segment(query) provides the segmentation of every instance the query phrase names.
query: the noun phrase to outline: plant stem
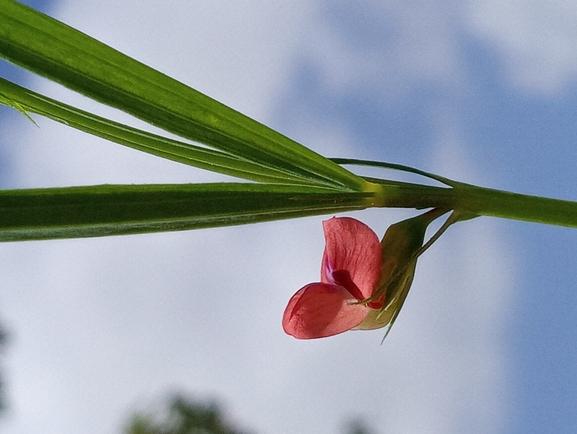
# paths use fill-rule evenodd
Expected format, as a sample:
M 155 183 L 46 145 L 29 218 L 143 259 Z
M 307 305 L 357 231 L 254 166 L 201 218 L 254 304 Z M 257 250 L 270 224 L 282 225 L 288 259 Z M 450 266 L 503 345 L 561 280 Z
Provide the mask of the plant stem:
M 458 195 L 457 209 L 479 215 L 483 215 L 527 221 L 538 223 L 573 227 L 577 227 L 577 202 L 521 194 L 467 185 L 456 188 Z
M 453 209 L 466 216 L 489 216 L 533 222 L 538 223 L 571 227 L 577 227 L 577 202 L 527 195 L 492 189 L 457 182 L 453 188 L 430 186 L 391 181 L 368 179 L 373 182 L 377 182 L 382 188 L 382 192 L 379 196 L 383 202 L 373 205 L 384 207 L 424 208 L 435 207 Z

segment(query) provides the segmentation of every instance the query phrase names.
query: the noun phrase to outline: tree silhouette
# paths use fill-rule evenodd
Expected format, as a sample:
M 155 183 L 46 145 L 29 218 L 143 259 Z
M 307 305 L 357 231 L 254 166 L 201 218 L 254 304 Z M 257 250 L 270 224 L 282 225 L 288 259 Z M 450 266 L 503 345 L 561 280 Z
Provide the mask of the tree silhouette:
M 159 420 L 152 415 L 143 413 L 136 414 L 132 419 L 125 431 L 126 434 L 244 434 L 244 431 L 240 431 L 230 425 L 225 419 L 222 411 L 216 403 L 204 403 L 194 402 L 181 396 L 176 396 L 170 400 L 168 411 L 164 420 Z
M 227 420 L 219 406 L 213 402 L 208 403 L 190 400 L 181 395 L 177 395 L 169 400 L 168 409 L 155 414 L 149 413 L 138 413 L 132 417 L 124 432 L 126 434 L 246 434 L 247 432 L 232 426 Z M 343 434 L 371 434 L 375 432 L 370 430 L 362 419 L 356 418 L 347 422 Z

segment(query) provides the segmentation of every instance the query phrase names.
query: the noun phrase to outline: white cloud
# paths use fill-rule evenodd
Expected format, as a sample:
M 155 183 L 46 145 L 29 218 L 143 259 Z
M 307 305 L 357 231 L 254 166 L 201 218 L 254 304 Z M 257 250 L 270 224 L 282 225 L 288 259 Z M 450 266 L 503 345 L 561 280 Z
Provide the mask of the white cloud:
M 417 282 L 398 322 L 384 346 L 379 346 L 381 334 L 357 332 L 314 342 L 295 341 L 281 333 L 280 318 L 288 297 L 299 287 L 317 277 L 323 243 L 319 218 L 246 227 L 141 236 L 0 245 L 3 315 L 14 334 L 6 370 L 11 408 L 3 428 L 5 433 L 118 432 L 128 410 L 141 408 L 174 388 L 223 399 L 239 423 L 262 433 L 309 432 L 336 433 L 345 418 L 363 416 L 381 432 L 414 433 L 497 432 L 501 422 L 504 367 L 499 331 L 504 313 L 498 296 L 508 292 L 497 233 L 492 226 L 473 222 L 453 241 L 438 245 L 420 263 Z M 376 2 L 363 11 L 375 22 L 396 22 L 396 40 L 388 44 L 377 40 L 368 52 L 358 53 L 324 18 L 324 2 L 171 2 L 63 2 L 58 10 L 58 18 L 265 122 L 285 88 L 292 60 L 301 55 L 312 56 L 338 89 L 395 88 L 400 99 L 416 78 L 454 80 L 459 77 L 450 20 L 428 2 L 404 3 L 401 8 L 385 7 Z M 22 186 L 112 182 L 184 182 L 206 180 L 211 176 L 111 145 L 42 120 L 39 129 L 24 121 L 18 126 L 21 152 L 17 172 Z M 370 211 L 358 214 L 380 233 L 402 212 Z M 321 148 L 347 150 L 347 132 L 333 127 Z M 312 126 L 301 136 L 317 139 L 328 126 L 319 131 Z M 37 84 L 50 93 L 61 92 L 53 85 Z M 462 287 L 466 279 L 474 288 Z M 480 227 L 483 235 L 472 238 Z
M 459 79 L 458 54 L 455 45 L 455 33 L 458 29 L 458 8 L 450 2 L 413 1 L 391 2 L 372 1 L 359 4 L 344 4 L 337 2 L 324 2 L 325 8 L 331 12 L 321 17 L 307 41 L 307 51 L 321 69 L 328 84 L 337 92 L 369 91 L 373 95 L 383 95 L 388 103 L 393 99 L 403 99 L 414 84 L 419 81 L 451 81 Z
M 468 2 L 467 15 L 469 28 L 476 36 L 488 41 L 502 53 L 502 58 L 508 69 L 511 82 L 522 91 L 541 94 L 556 95 L 565 87 L 573 84 L 577 77 L 577 28 L 574 24 L 577 20 L 577 9 L 571 0 L 558 0 L 545 2 L 537 0 L 486 0 L 482 1 Z

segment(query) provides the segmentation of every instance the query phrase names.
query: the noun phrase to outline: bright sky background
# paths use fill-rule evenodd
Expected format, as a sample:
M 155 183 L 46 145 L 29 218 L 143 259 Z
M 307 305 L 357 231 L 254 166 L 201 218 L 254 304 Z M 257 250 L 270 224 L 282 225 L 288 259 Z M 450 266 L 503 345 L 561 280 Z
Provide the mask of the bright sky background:
M 482 218 L 453 227 L 418 263 L 417 277 L 401 316 L 383 346 L 381 331 L 353 332 L 317 341 L 298 341 L 284 334 L 279 321 L 287 301 L 303 284 L 318 280 L 323 241 L 320 217 L 240 227 L 96 239 L 0 244 L 0 320 L 11 336 L 0 366 L 6 385 L 8 409 L 0 423 L 3 434 L 118 433 L 132 411 L 152 408 L 174 391 L 222 402 L 230 419 L 258 434 L 339 433 L 350 419 L 362 417 L 376 434 L 571 433 L 577 425 L 577 285 L 574 280 L 577 230 Z M 577 200 L 575 165 L 577 158 L 577 8 L 568 0 L 388 1 L 343 2 L 319 0 L 162 1 L 63 0 L 28 3 L 329 156 L 368 158 L 412 165 L 450 177 L 497 188 Z M 199 182 L 220 179 L 214 175 L 125 149 L 37 117 L 38 127 L 14 111 L 0 110 L 0 184 L 6 188 L 111 183 Z M 37 90 L 127 122 L 129 117 L 99 107 L 48 82 L 18 74 L 0 63 L 0 70 Z M 412 214 L 406 211 L 374 210 L 349 214 L 366 222 L 381 235 L 389 224 Z

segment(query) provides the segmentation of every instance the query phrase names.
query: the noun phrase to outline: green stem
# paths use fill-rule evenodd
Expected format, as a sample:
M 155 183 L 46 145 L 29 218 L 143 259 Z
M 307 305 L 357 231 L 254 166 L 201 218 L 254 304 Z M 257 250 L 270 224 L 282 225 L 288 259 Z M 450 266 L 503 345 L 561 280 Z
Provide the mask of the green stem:
M 345 165 L 354 165 L 376 167 L 411 173 L 435 180 L 439 182 L 452 187 L 459 183 L 444 177 L 424 171 L 419 169 L 404 165 L 393 163 L 369 160 L 342 158 L 327 158 L 330 160 L 338 164 Z
M 454 190 L 459 194 L 456 209 L 465 211 L 472 214 L 491 216 L 547 224 L 571 227 L 577 227 L 577 202 L 521 194 L 467 185 L 462 184 Z
M 374 179 L 367 179 L 382 186 L 381 203 L 374 205 L 385 207 L 421 208 L 438 207 L 453 209 L 466 216 L 490 216 L 538 223 L 571 227 L 577 227 L 577 202 L 527 195 L 492 189 L 461 183 L 456 183 L 453 188 L 429 186 L 393 181 L 386 181 Z

